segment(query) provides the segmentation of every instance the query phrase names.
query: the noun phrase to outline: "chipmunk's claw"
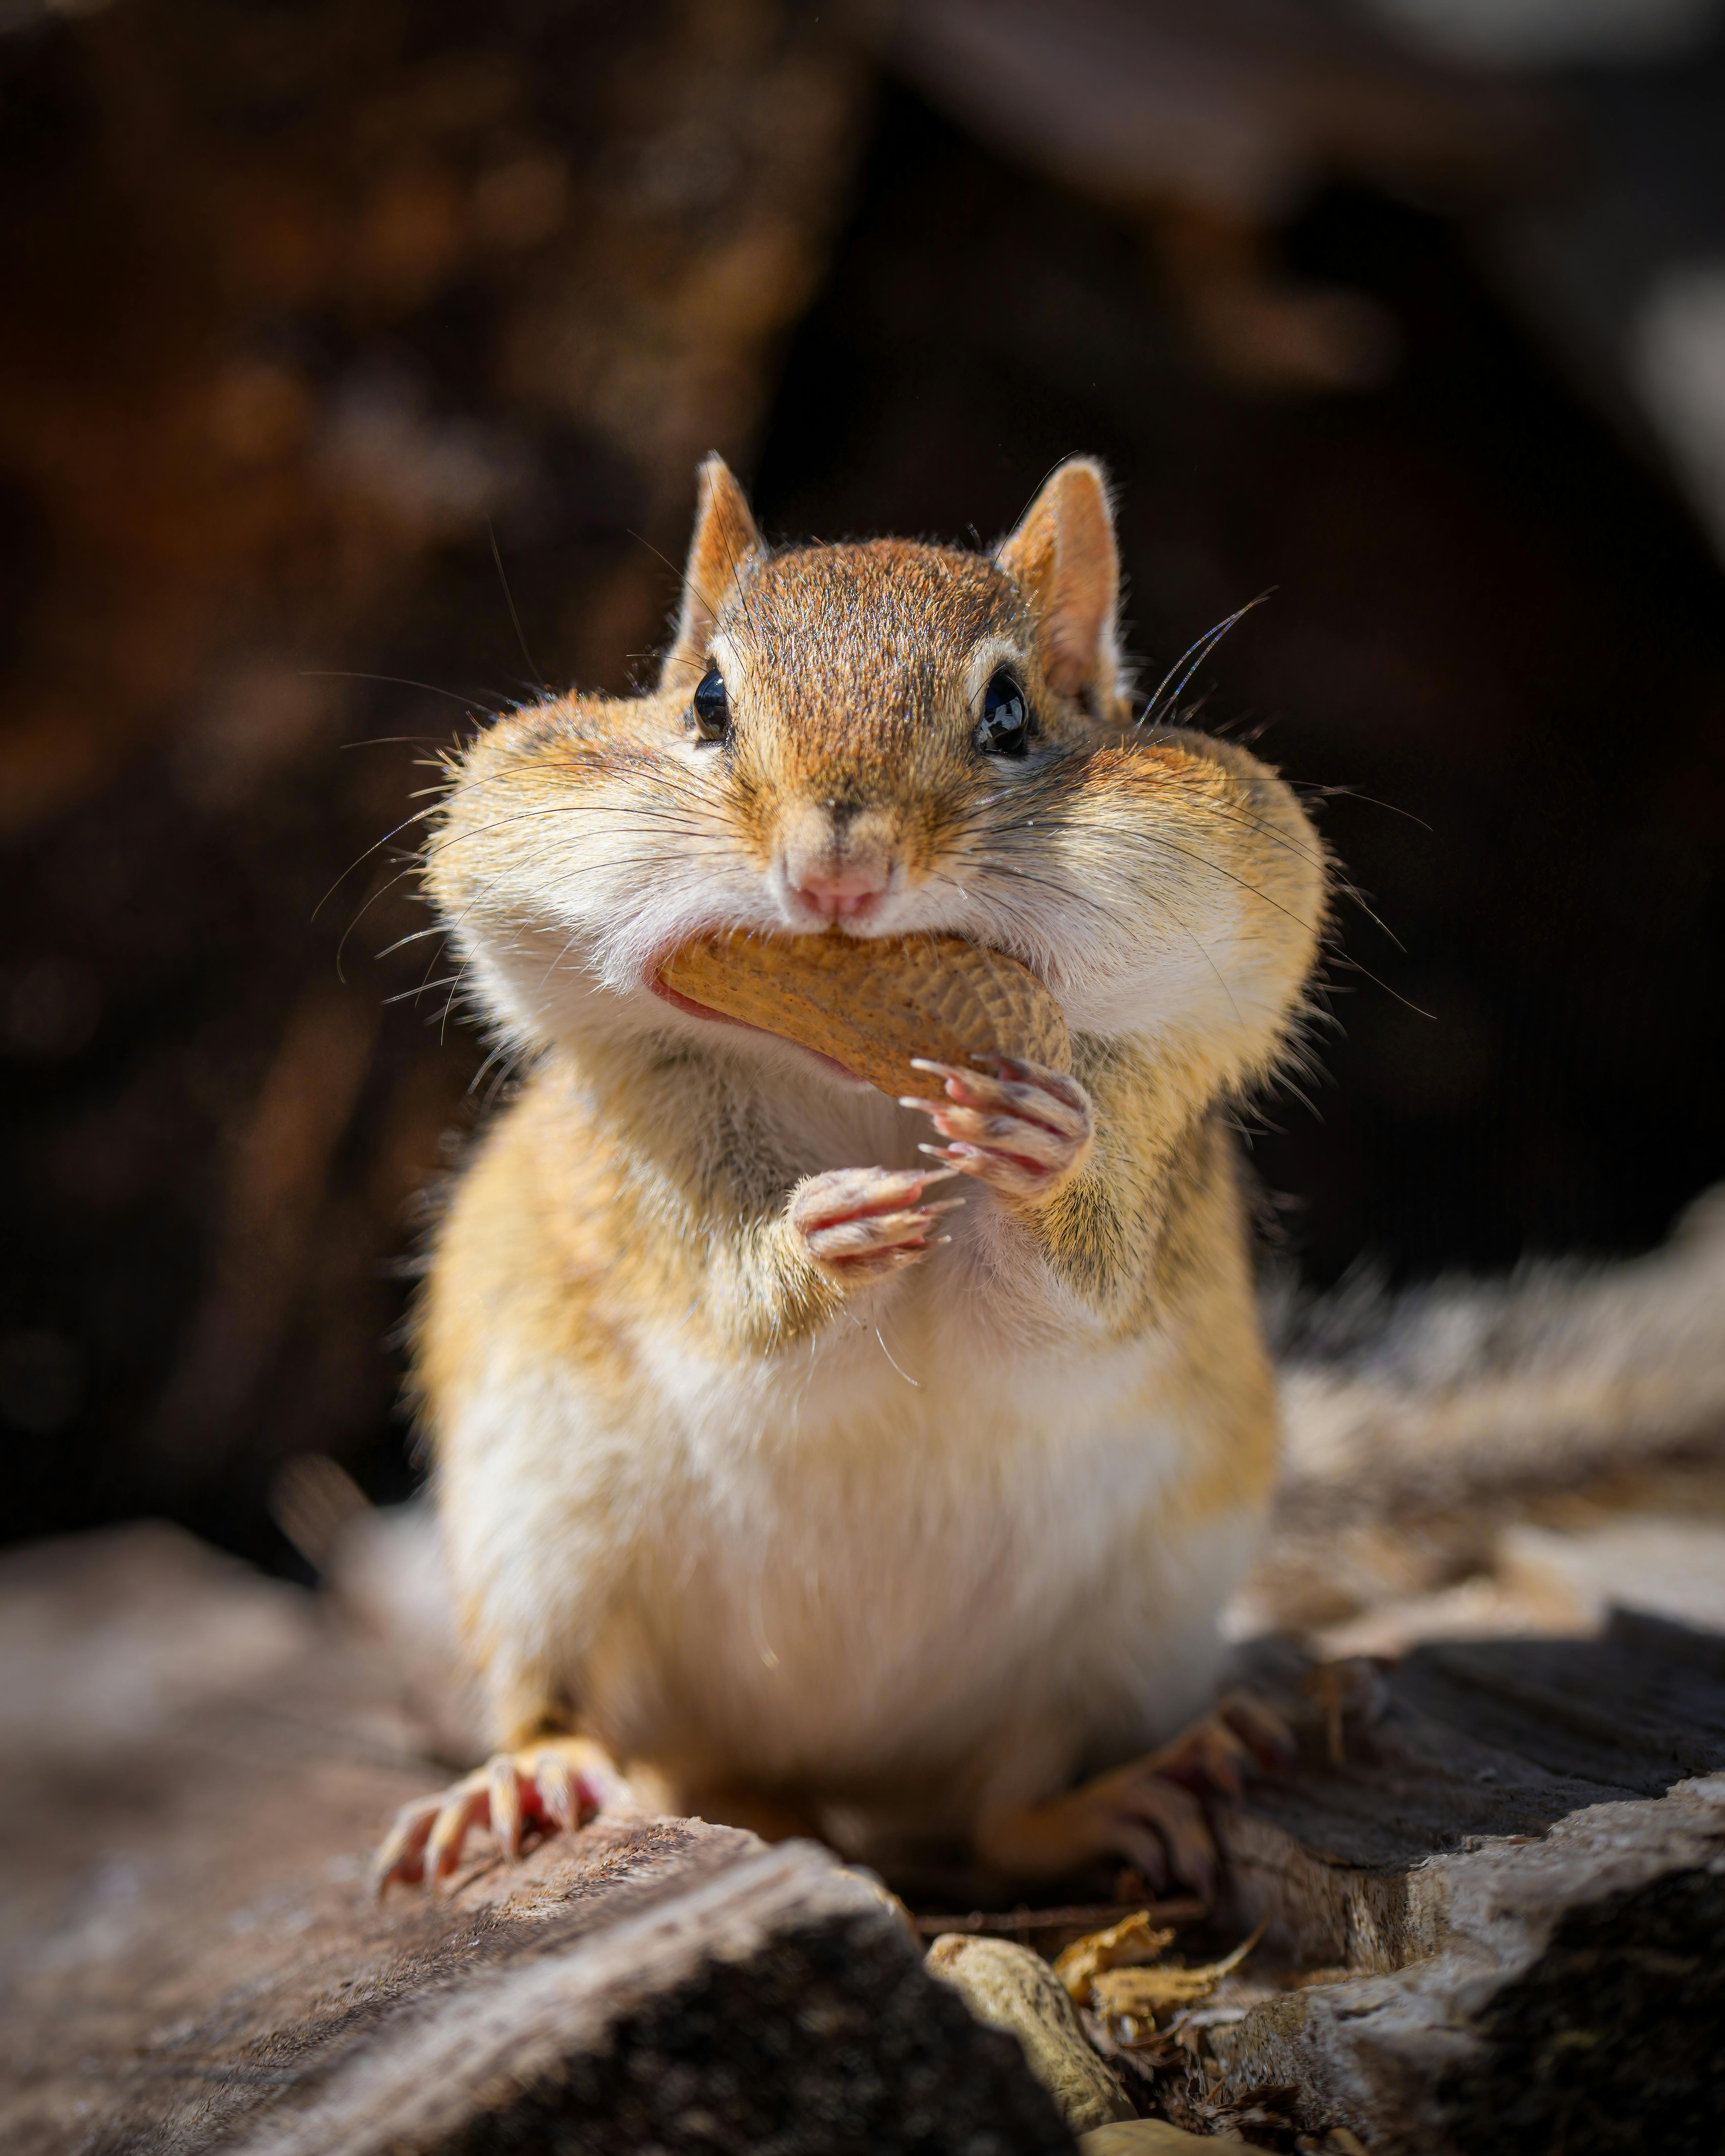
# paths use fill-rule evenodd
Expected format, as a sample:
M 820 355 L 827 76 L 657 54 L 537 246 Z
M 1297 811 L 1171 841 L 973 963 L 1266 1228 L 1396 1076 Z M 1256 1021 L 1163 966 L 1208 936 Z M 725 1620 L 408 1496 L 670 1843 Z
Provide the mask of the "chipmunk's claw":
M 1285 1770 L 1296 1755 L 1293 1735 L 1277 1712 L 1249 1693 L 1234 1691 L 1168 1743 L 1052 1799 L 985 1822 L 978 1835 L 979 1853 L 1008 1870 L 1028 1876 L 1053 1876 L 1104 1856 L 1124 1856 L 1156 1890 L 1163 1887 L 1173 1875 L 1209 1901 L 1214 1894 L 1220 1863 L 1199 1794 L 1239 1794 L 1246 1773 Z
M 1158 1774 L 1152 1758 L 1130 1762 L 1053 1799 L 983 1822 L 977 1833 L 978 1853 L 1010 1874 L 1024 1877 L 1057 1877 L 1104 1856 L 1125 1857 L 1156 1891 L 1166 1887 L 1172 1873 L 1208 1901 L 1214 1893 L 1219 1860 L 1200 1804 L 1190 1790 Z
M 983 1181 L 1011 1202 L 1043 1202 L 1070 1178 L 1089 1149 L 1094 1133 L 1093 1111 L 1085 1089 L 1071 1076 L 1006 1056 L 991 1054 L 973 1057 L 971 1069 L 924 1059 L 912 1059 L 912 1067 L 942 1080 L 945 1099 L 902 1096 L 899 1105 L 927 1114 L 947 1144 L 943 1147 L 925 1145 L 918 1148 L 956 1171 Z
M 586 1738 L 550 1739 L 514 1753 L 501 1753 L 449 1789 L 402 1806 L 373 1861 L 372 1881 L 380 1898 L 392 1881 L 413 1885 L 429 1875 L 434 1889 L 459 1866 L 467 1835 L 475 1825 L 488 1825 L 509 1860 L 518 1858 L 527 1830 L 572 1832 L 605 1810 L 624 1809 L 633 1799 L 627 1784 L 601 1748 Z
M 1224 1695 L 1211 1711 L 1151 1756 L 1160 1774 L 1188 1786 L 1234 1795 L 1240 1794 L 1246 1774 L 1252 1772 L 1271 1774 L 1286 1770 L 1298 1756 L 1293 1732 L 1279 1712 L 1250 1693 L 1235 1690 Z
M 811 1261 L 828 1276 L 847 1286 L 870 1285 L 921 1259 L 933 1241 L 929 1231 L 938 1219 L 965 1204 L 962 1197 L 926 1201 L 927 1190 L 958 1171 L 950 1165 L 937 1169 L 897 1170 L 878 1168 L 840 1169 L 810 1177 L 793 1193 L 788 1218 Z

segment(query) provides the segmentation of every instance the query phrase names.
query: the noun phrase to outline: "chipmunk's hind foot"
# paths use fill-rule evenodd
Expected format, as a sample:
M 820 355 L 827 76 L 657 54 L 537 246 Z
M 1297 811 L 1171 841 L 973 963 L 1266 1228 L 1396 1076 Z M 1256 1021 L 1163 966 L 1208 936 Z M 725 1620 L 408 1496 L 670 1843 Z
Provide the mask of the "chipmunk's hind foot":
M 1247 1774 L 1281 1773 L 1292 1765 L 1298 1750 L 1292 1731 L 1279 1712 L 1254 1694 L 1232 1690 L 1204 1716 L 1150 1756 L 1147 1763 L 1168 1779 L 1201 1792 L 1239 1795 Z
M 996 1814 L 979 1822 L 973 1836 L 977 1855 L 991 1868 L 1017 1880 L 1057 1880 L 1075 1874 L 1105 1858 L 1124 1858 L 1136 1867 L 1154 1890 L 1164 1887 L 1173 1876 L 1208 1898 L 1213 1893 L 1218 1866 L 1214 1844 L 1199 1801 L 1189 1789 L 1157 1773 L 1153 1759 L 1130 1763 L 1041 1804 Z
M 1107 1856 L 1124 1856 L 1156 1890 L 1178 1879 L 1208 1900 L 1214 1897 L 1219 1869 L 1217 1847 L 1198 1793 L 1237 1794 L 1248 1772 L 1285 1769 L 1296 1755 L 1293 1737 L 1278 1713 L 1248 1693 L 1230 1691 L 1207 1714 L 1168 1743 L 1045 1803 L 996 1815 L 981 1823 L 974 1837 L 978 1855 L 990 1865 L 1020 1878 L 1055 1878 Z
M 501 1753 L 442 1793 L 411 1801 L 399 1810 L 372 1863 L 372 1881 L 379 1897 L 393 1880 L 411 1885 L 428 1877 L 434 1889 L 457 1868 L 469 1831 L 487 1825 L 509 1860 L 518 1858 L 527 1832 L 573 1832 L 603 1811 L 628 1809 L 634 1800 L 628 1784 L 602 1747 L 586 1738 L 547 1738 L 513 1753 Z

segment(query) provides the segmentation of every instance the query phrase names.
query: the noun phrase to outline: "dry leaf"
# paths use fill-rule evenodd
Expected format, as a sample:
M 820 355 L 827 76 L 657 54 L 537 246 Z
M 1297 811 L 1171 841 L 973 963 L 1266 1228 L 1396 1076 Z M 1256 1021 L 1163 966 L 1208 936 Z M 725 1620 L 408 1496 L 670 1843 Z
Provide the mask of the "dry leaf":
M 1091 1981 L 1090 2004 L 1110 2022 L 1125 2016 L 1153 2029 L 1160 2018 L 1209 1998 L 1224 1977 L 1241 1964 L 1262 1936 L 1262 1925 L 1221 1961 L 1190 1969 L 1169 1966 L 1120 1968 L 1098 1974 Z
M 1153 1961 L 1173 1941 L 1173 1930 L 1153 1927 L 1147 1911 L 1139 1911 L 1106 1928 L 1086 1936 L 1066 1947 L 1055 1960 L 1054 1969 L 1076 2005 L 1082 2006 L 1089 2001 L 1092 1980 L 1100 1974 L 1120 1967 Z

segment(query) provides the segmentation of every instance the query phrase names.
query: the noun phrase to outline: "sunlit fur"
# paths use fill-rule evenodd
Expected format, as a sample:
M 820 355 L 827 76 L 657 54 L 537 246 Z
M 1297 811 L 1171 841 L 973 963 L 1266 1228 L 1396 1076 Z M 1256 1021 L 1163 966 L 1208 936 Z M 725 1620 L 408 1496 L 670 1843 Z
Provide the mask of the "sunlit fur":
M 1275 1397 L 1256 1325 L 1230 1108 L 1285 1053 L 1322 924 L 1322 850 L 1291 792 L 1244 750 L 1175 731 L 1134 731 L 1113 643 L 1116 574 L 1106 492 L 1093 465 L 1068 465 L 995 557 L 894 541 L 768 552 L 727 472 L 708 465 L 680 624 L 658 689 L 632 701 L 568 696 L 500 719 L 465 755 L 429 852 L 429 882 L 459 949 L 464 987 L 531 1073 L 475 1156 L 441 1232 L 419 1324 L 418 1387 L 470 1647 L 488 1671 L 502 1739 L 576 1720 L 680 1803 L 748 1816 L 753 1799 L 793 1809 L 855 1840 L 882 1825 L 959 1831 L 1155 1740 L 1203 1704 L 1214 1662 L 1214 1615 L 1250 1562 L 1275 1472 Z M 855 933 L 955 932 L 1016 955 L 1044 978 L 1065 1011 L 1097 1132 L 1081 1170 L 1045 1201 L 1012 1207 L 975 1187 L 947 1244 L 882 1285 L 848 1293 L 812 1265 L 785 1219 L 798 1179 L 845 1165 L 915 1164 L 929 1123 L 784 1042 L 673 1009 L 645 986 L 665 952 L 698 932 L 810 928 L 788 862 L 877 863 L 886 892 Z M 973 741 L 986 683 L 1006 665 L 1029 690 L 1040 735 L 1023 762 L 981 755 Z M 722 671 L 734 719 L 727 742 L 698 738 L 689 698 L 709 663 Z

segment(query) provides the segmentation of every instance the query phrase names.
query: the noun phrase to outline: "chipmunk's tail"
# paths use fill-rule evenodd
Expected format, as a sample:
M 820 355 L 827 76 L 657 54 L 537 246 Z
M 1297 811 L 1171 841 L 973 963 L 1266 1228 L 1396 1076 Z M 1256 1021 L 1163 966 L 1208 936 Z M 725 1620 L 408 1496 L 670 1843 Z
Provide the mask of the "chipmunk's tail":
M 1361 1278 L 1320 1299 L 1271 1294 L 1270 1315 L 1283 1374 L 1287 1457 L 1271 1545 L 1240 1621 L 1324 1631 L 1338 1650 L 1394 1647 L 1435 1630 L 1564 1630 L 1596 1621 L 1609 1600 L 1627 1600 L 1725 1629 L 1725 1185 L 1692 1205 L 1666 1245 L 1645 1257 L 1610 1264 L 1537 1260 L 1496 1281 L 1450 1279 L 1395 1294 Z

